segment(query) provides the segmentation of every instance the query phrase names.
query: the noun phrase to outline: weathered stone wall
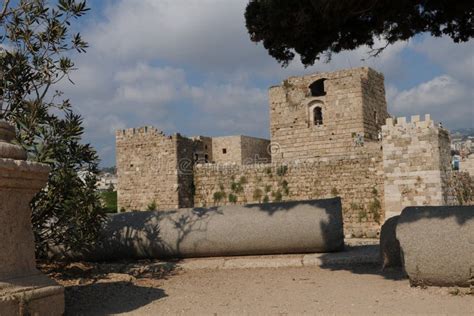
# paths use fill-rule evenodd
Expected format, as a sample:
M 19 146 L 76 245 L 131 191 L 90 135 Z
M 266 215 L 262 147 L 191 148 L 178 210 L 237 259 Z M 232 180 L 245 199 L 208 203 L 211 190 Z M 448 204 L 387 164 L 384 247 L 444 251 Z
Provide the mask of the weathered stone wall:
M 266 139 L 250 137 L 246 136 L 241 136 L 242 161 L 242 164 L 252 164 L 257 162 L 264 163 L 262 162 L 271 163 L 270 145 L 270 141 Z
M 158 208 L 179 208 L 178 163 L 178 143 L 179 135 L 167 136 L 162 132 L 150 127 L 143 127 L 138 129 L 119 130 L 116 134 L 116 145 L 117 151 L 116 156 L 118 183 L 118 210 L 145 210 L 151 203 L 155 202 Z
M 271 156 L 269 150 L 270 141 L 266 139 L 265 139 L 239 135 L 235 136 L 212 137 L 212 162 L 217 163 L 251 164 L 264 161 L 269 163 L 271 160 Z
M 448 204 L 451 205 L 474 205 L 474 179 L 469 173 L 462 171 L 452 171 L 451 176 L 448 182 L 448 193 L 449 191 Z
M 194 184 L 193 173 L 195 149 L 196 142 L 191 139 L 184 137 L 179 136 L 179 133 L 176 138 L 177 156 L 177 169 L 178 207 L 180 208 L 193 207 L 194 203 L 193 199 L 194 191 Z
M 361 74 L 362 94 L 363 118 L 364 129 L 365 137 L 371 139 L 378 139 L 381 132 L 381 128 L 385 123 L 386 119 L 390 116 L 387 111 L 387 107 L 385 97 L 384 79 L 383 75 L 369 68 Z
M 224 165 L 218 164 L 197 165 L 194 170 L 194 183 L 196 189 L 194 199 L 195 207 L 204 206 L 266 202 L 289 201 L 327 198 L 337 196 L 341 197 L 344 216 L 345 233 L 359 237 L 366 236 L 375 237 L 384 219 L 383 196 L 382 154 L 379 143 L 367 143 L 364 147 L 358 148 L 350 155 L 346 157 L 313 159 L 302 162 L 293 162 L 286 164 Z
M 450 175 L 450 147 L 449 132 L 439 127 L 426 114 L 425 121 L 420 121 L 420 116 L 411 116 L 411 122 L 407 122 L 406 118 L 402 117 L 395 120 L 389 118 L 383 128 L 383 156 L 385 196 L 385 205 L 387 218 L 399 214 L 406 206 L 418 206 L 429 205 L 433 206 L 451 204 L 449 200 L 448 183 Z
M 382 75 L 369 68 L 358 68 L 328 73 L 323 73 L 299 77 L 291 77 L 283 82 L 281 86 L 272 87 L 269 92 L 272 151 L 272 161 L 277 162 L 289 162 L 298 159 L 307 159 L 337 155 L 345 155 L 353 151 L 357 146 L 356 142 L 358 134 L 364 139 L 376 139 L 381 126 L 388 116 L 385 99 L 384 80 Z M 312 96 L 310 85 L 320 79 L 324 79 L 324 95 L 318 96 Z M 315 124 L 313 110 L 316 106 L 322 109 L 322 124 Z
M 241 164 L 242 160 L 241 141 L 241 136 L 225 136 L 221 137 L 212 137 L 212 150 L 213 162 L 224 163 L 230 163 Z
M 212 150 L 212 139 L 211 137 L 201 136 L 195 136 L 190 138 L 194 143 L 194 148 L 193 146 L 194 154 L 194 161 L 198 163 L 208 163 L 213 161 Z

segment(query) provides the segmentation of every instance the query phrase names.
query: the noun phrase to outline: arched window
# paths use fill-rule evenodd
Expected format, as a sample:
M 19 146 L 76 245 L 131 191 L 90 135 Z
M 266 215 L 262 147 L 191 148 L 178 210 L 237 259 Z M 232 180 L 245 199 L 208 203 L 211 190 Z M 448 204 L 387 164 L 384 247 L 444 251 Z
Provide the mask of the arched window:
M 322 125 L 323 123 L 323 118 L 322 111 L 321 107 L 318 106 L 313 108 L 313 121 L 314 125 Z
M 324 82 L 326 79 L 322 78 L 324 79 L 319 79 L 313 82 L 309 87 L 311 95 L 311 96 L 316 97 L 321 96 L 325 96 L 326 94 L 324 86 Z

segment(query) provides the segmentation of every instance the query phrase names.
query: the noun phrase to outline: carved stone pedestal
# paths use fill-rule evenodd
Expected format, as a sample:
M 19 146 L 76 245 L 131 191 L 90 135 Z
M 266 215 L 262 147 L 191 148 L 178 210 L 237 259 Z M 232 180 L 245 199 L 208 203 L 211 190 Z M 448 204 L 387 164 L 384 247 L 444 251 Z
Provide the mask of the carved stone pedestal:
M 10 144 L 15 135 L 13 127 L 0 120 L 0 316 L 29 315 L 62 315 L 64 311 L 64 288 L 48 278 L 36 269 L 35 258 L 34 239 L 31 224 L 31 212 L 29 204 L 35 194 L 46 185 L 50 167 L 46 165 L 26 161 L 26 153 L 18 146 Z

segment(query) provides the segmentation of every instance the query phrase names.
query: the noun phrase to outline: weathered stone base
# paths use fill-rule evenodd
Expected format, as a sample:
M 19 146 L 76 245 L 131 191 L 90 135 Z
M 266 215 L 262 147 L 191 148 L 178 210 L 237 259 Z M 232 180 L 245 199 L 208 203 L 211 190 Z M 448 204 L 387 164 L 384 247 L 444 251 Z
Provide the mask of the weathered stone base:
M 63 315 L 65 310 L 64 297 L 64 288 L 41 273 L 32 276 L 0 281 L 0 316 L 11 316 L 36 315 L 40 316 L 45 315 L 52 316 L 59 315 Z

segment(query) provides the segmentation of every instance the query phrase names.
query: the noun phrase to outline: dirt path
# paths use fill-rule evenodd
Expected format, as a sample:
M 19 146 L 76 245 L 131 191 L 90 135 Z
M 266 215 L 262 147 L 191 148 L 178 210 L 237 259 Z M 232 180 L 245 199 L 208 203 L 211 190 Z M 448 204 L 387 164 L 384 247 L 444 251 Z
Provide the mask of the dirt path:
M 109 274 L 91 283 L 90 279 L 70 280 L 62 283 L 67 284 L 67 315 L 101 315 L 114 314 L 141 315 L 172 315 L 176 314 L 191 315 L 291 315 L 295 314 L 394 315 L 419 314 L 434 315 L 474 315 L 474 296 L 466 294 L 466 290 L 431 288 L 423 289 L 410 287 L 408 282 L 399 271 L 380 274 L 377 266 L 342 267 L 329 269 L 303 267 L 299 268 L 215 270 L 199 270 L 149 276 L 132 277 L 127 274 Z

